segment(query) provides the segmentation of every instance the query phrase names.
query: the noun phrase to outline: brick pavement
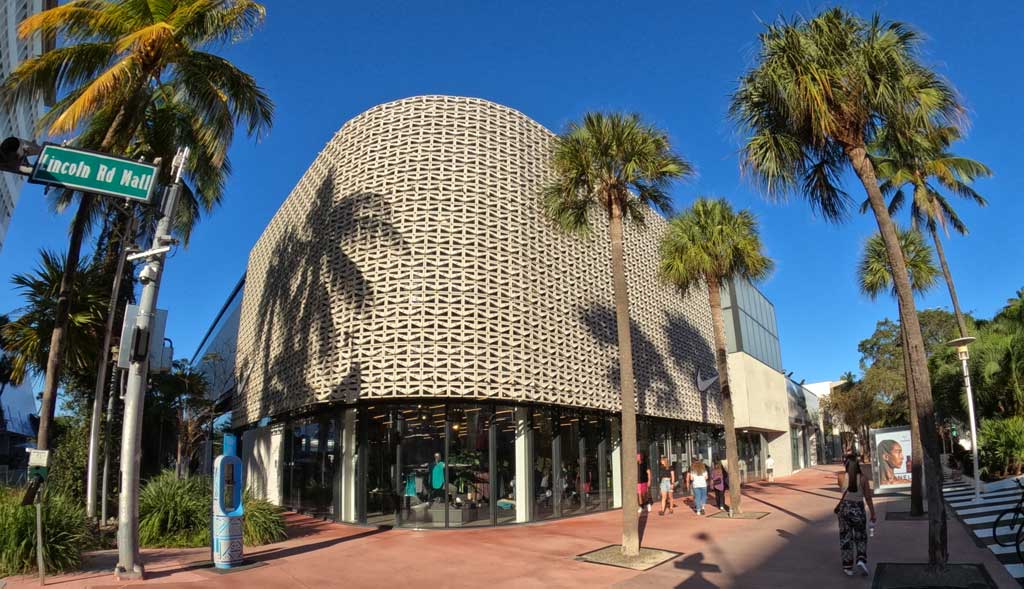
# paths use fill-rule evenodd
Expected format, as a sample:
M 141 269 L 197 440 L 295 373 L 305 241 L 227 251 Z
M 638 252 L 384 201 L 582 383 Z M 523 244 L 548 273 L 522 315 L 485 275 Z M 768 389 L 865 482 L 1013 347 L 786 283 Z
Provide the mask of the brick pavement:
M 835 466 L 811 468 L 771 484 L 761 483 L 744 486 L 744 510 L 770 512 L 760 521 L 699 517 L 687 509 L 677 509 L 675 515 L 660 517 L 655 513 L 642 518 L 644 545 L 680 552 L 682 556 L 644 573 L 576 561 L 573 556 L 620 541 L 621 513 L 617 511 L 551 522 L 510 527 L 436 531 L 380 530 L 329 523 L 294 515 L 288 516 L 293 537 L 285 542 L 249 550 L 247 555 L 265 565 L 223 576 L 191 566 L 209 556 L 207 550 L 144 550 L 148 579 L 143 584 L 165 588 L 230 587 L 393 587 L 514 588 L 587 587 L 708 589 L 817 587 L 822 588 L 868 588 L 869 577 L 845 577 L 840 570 L 837 524 L 832 510 L 839 496 L 835 486 Z M 870 562 L 918 562 L 926 559 L 926 521 L 897 522 L 884 520 L 886 509 L 899 500 L 881 499 L 876 537 L 869 543 Z M 952 562 L 982 562 L 1002 588 L 1020 588 L 990 552 L 978 544 L 959 521 L 950 519 L 950 553 Z M 90 556 L 91 572 L 52 578 L 47 584 L 61 588 L 120 587 L 109 573 L 117 556 L 109 551 Z M 32 578 L 9 579 L 8 589 L 38 586 Z

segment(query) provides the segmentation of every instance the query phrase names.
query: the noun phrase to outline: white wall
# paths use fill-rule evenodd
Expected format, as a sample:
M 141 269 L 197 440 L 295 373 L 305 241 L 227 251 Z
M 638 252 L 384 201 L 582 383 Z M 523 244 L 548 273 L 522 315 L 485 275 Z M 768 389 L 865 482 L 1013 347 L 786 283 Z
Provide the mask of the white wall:
M 257 497 L 265 499 L 279 506 L 282 501 L 280 479 L 281 467 L 280 463 L 283 435 L 281 426 L 269 426 L 245 431 L 242 436 L 242 458 L 246 489 Z

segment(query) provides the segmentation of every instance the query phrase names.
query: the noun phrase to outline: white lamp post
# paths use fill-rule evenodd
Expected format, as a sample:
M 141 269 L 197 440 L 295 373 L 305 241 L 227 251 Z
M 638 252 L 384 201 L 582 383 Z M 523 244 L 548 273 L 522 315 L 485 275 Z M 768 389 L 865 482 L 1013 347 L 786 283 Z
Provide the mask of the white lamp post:
M 968 362 L 969 358 L 968 345 L 975 341 L 975 337 L 964 337 L 947 342 L 949 346 L 956 348 L 961 361 L 965 387 L 967 393 L 970 424 L 974 482 L 974 500 L 978 501 L 980 497 L 980 477 L 977 439 L 973 395 L 969 373 Z

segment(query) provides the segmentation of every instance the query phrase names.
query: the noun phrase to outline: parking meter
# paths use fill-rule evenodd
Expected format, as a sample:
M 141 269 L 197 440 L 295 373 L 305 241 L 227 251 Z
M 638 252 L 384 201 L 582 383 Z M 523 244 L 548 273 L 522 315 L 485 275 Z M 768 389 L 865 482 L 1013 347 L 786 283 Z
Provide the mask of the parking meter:
M 214 464 L 213 509 L 213 524 L 212 543 L 214 564 L 218 568 L 229 568 L 242 564 L 244 555 L 243 544 L 243 507 L 242 494 L 243 490 L 241 461 L 236 455 L 237 443 L 234 434 L 224 434 L 224 453 L 216 458 Z

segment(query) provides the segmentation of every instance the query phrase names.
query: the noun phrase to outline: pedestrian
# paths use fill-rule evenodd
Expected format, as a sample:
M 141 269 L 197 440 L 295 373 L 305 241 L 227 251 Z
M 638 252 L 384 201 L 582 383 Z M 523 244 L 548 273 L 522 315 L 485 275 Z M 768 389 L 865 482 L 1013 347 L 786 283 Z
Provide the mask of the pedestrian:
M 714 492 L 716 507 L 721 511 L 725 511 L 731 515 L 731 512 L 725 500 L 725 493 L 729 488 L 729 478 L 727 470 L 723 467 L 721 463 L 717 462 L 711 474 L 711 487 Z
M 673 490 L 675 486 L 675 473 L 670 464 L 666 456 L 662 456 L 660 460 L 661 469 L 659 485 L 659 489 L 661 494 L 661 508 L 658 515 L 663 515 L 667 510 L 670 514 L 674 514 L 673 503 Z
M 690 484 L 693 490 L 694 498 L 695 510 L 698 515 L 703 515 L 707 497 L 708 471 L 703 461 L 698 458 L 692 463 L 689 475 L 690 480 Z
M 652 510 L 651 502 L 648 501 L 649 482 L 651 478 L 651 471 L 648 463 L 643 454 L 638 452 L 637 454 L 638 474 L 637 480 L 638 506 L 638 513 L 642 513 L 645 504 L 648 512 Z
M 765 462 L 766 471 L 767 471 L 768 482 L 774 482 L 774 473 L 775 461 L 769 453 Z
M 868 465 L 862 463 L 860 455 L 855 450 L 851 450 L 844 460 L 844 470 L 838 474 L 838 481 L 843 493 L 834 511 L 839 519 L 841 556 L 844 573 L 849 576 L 854 575 L 854 567 L 858 568 L 864 576 L 870 575 L 867 561 L 867 515 L 865 511 L 865 502 L 869 511 L 871 525 L 875 526 L 876 518 L 870 482 L 870 474 Z

